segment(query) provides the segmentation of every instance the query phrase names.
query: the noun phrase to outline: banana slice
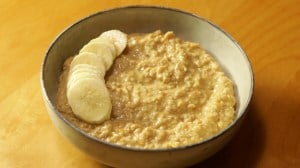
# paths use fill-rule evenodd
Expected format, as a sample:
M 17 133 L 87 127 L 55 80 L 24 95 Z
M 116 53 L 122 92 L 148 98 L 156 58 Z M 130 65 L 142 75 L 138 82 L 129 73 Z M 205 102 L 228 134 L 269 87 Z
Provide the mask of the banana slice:
M 98 78 L 102 78 L 103 76 L 103 72 L 100 71 L 95 67 L 88 64 L 81 64 L 77 65 L 71 68 L 69 72 L 69 79 L 75 76 L 77 75 L 75 74 L 86 72 L 88 74 L 93 75 Z
M 68 83 L 67 88 L 68 89 L 67 92 L 73 87 L 77 85 L 76 84 L 82 80 L 89 79 L 97 79 L 97 80 L 99 79 L 92 76 L 87 76 L 79 75 L 77 76 L 75 77 L 77 78 L 73 78 L 72 81 L 73 82 Z
M 71 88 L 75 83 L 81 79 L 87 78 L 100 79 L 102 79 L 97 76 L 99 75 L 89 72 L 78 72 L 80 73 L 76 73 L 69 77 L 67 84 L 67 89 Z
M 93 39 L 88 43 L 100 43 L 105 46 L 109 48 L 111 50 L 112 54 L 114 57 L 114 58 L 117 57 L 117 50 L 113 43 L 112 42 L 102 38 L 98 37 L 98 38 Z
M 94 78 L 103 78 L 104 76 L 104 72 L 99 71 L 97 68 L 91 65 L 87 64 L 78 64 L 78 65 L 71 67 L 69 73 L 67 85 L 67 89 L 68 88 L 77 80 L 81 78 L 89 77 Z
M 99 75 L 99 77 L 103 76 L 105 76 L 101 74 L 103 74 L 107 71 L 102 72 L 104 71 L 101 71 L 96 67 L 92 65 L 88 64 L 78 64 L 74 66 L 70 66 L 69 75 L 69 76 L 73 74 L 74 72 L 78 71 L 82 71 L 93 72 Z
M 127 44 L 127 35 L 124 33 L 118 30 L 108 30 L 110 31 L 103 32 L 100 36 L 99 38 L 101 38 L 109 41 L 113 43 L 117 51 L 117 55 L 120 55 L 123 51 L 125 48 Z
M 104 76 L 106 70 L 102 57 L 97 56 L 96 54 L 87 52 L 83 52 L 81 53 L 80 53 L 76 56 L 74 58 L 71 63 L 70 68 L 71 69 L 76 66 L 78 65 L 85 64 L 93 66 L 97 68 L 103 75 Z
M 112 107 L 109 93 L 106 87 L 104 79 L 105 73 L 111 66 L 115 58 L 122 53 L 125 48 L 127 44 L 127 35 L 118 30 L 113 30 L 102 33 L 98 38 L 92 40 L 82 48 L 77 56 L 75 56 L 71 63 L 69 73 L 67 84 L 67 99 L 70 106 L 74 114 L 79 118 L 89 123 L 101 123 L 106 120 L 110 118 L 111 111 Z
M 100 123 L 108 119 L 109 119 L 112 107 L 110 99 L 109 93 L 106 87 L 103 79 L 84 78 L 77 81 L 73 86 L 69 88 L 67 92 L 67 96 L 68 102 L 72 109 L 72 110 L 77 117 L 87 122 L 92 123 Z
M 82 48 L 79 53 L 87 52 L 96 54 L 98 56 L 102 58 L 106 69 L 107 70 L 109 69 L 113 62 L 114 57 L 112 51 L 107 47 L 102 44 L 104 43 L 92 42 L 94 43 L 89 43 Z

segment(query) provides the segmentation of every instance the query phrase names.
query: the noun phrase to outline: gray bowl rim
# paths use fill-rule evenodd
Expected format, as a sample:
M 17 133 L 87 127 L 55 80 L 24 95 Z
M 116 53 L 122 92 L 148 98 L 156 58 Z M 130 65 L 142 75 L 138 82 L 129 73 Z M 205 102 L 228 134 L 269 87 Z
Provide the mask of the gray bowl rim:
M 51 106 L 51 110 L 55 112 L 55 114 L 69 126 L 82 135 L 89 139 L 103 144 L 108 145 L 114 148 L 118 148 L 123 150 L 127 150 L 135 152 L 170 152 L 180 150 L 184 150 L 196 147 L 209 142 L 221 136 L 230 130 L 235 124 L 241 120 L 248 110 L 249 105 L 253 97 L 254 83 L 254 76 L 251 64 L 249 59 L 244 51 L 239 44 L 231 35 L 215 24 L 195 14 L 178 9 L 169 7 L 152 5 L 131 5 L 127 6 L 124 6 L 102 10 L 78 20 L 74 23 L 67 27 L 55 37 L 55 38 L 50 44 L 50 46 L 47 51 L 42 63 L 40 75 L 40 81 L 42 89 L 42 93 L 44 97 L 46 102 Z M 193 144 L 181 146 L 174 148 L 169 148 L 147 149 L 123 146 L 111 143 L 101 140 L 86 133 L 82 130 L 74 125 L 63 116 L 52 103 L 49 98 L 46 91 L 44 84 L 44 77 L 45 65 L 48 59 L 49 53 L 54 45 L 59 40 L 62 35 L 72 28 L 84 21 L 95 16 L 100 15 L 104 13 L 127 9 L 131 9 L 134 8 L 148 8 L 164 10 L 168 10 L 173 12 L 177 12 L 194 17 L 207 23 L 214 27 L 220 31 L 228 37 L 235 45 L 239 49 L 243 56 L 247 61 L 247 67 L 250 71 L 251 79 L 251 87 L 249 92 L 250 96 L 248 98 L 246 102 L 246 106 L 242 110 L 242 114 L 233 121 L 227 128 L 211 137 Z

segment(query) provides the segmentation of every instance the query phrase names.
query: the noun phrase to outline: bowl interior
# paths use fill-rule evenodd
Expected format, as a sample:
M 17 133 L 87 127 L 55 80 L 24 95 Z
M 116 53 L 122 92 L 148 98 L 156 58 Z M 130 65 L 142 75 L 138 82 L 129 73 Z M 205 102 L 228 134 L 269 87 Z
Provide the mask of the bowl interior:
M 167 8 L 149 7 L 143 7 L 135 7 L 119 8 L 95 14 L 80 21 L 68 28 L 61 34 L 56 39 L 48 50 L 43 66 L 42 77 L 44 88 L 49 100 L 56 110 L 56 94 L 58 86 L 58 79 L 62 69 L 63 63 L 67 57 L 75 55 L 83 45 L 103 32 L 110 29 L 119 29 L 126 33 L 147 32 L 151 32 L 159 29 L 164 32 L 169 31 L 174 31 L 176 35 L 183 39 L 199 43 L 204 48 L 214 56 L 234 82 L 236 87 L 236 94 L 238 97 L 237 111 L 238 115 L 237 120 L 242 115 L 247 107 L 252 95 L 253 83 L 253 76 L 250 64 L 244 52 L 234 40 L 217 27 L 203 19 L 187 13 Z

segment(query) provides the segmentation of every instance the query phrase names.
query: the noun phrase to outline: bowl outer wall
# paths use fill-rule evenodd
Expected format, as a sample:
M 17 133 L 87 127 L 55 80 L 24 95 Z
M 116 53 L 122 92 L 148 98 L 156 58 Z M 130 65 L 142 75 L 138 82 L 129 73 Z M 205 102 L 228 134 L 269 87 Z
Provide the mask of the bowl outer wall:
M 180 167 L 194 164 L 210 156 L 220 149 L 227 143 L 239 126 L 241 122 L 252 96 L 253 88 L 253 75 L 250 64 L 245 54 L 236 42 L 229 36 L 220 29 L 209 22 L 192 14 L 168 8 L 143 6 L 132 6 L 130 7 L 118 8 L 94 14 L 72 25 L 59 35 L 50 47 L 44 60 L 41 80 L 44 97 L 49 114 L 54 123 L 63 135 L 80 149 L 96 159 L 106 164 L 116 167 L 155 167 L 159 166 L 168 167 Z M 201 143 L 196 144 L 171 150 L 143 150 L 128 148 L 106 143 L 89 136 L 77 128 L 63 117 L 56 109 L 56 95 L 59 75 L 61 74 L 63 63 L 68 57 L 76 54 L 83 45 L 87 43 L 90 39 L 97 37 L 102 32 L 111 29 L 118 29 L 127 33 L 144 32 L 151 32 L 158 29 L 164 31 L 174 31 L 176 35 L 183 39 L 200 43 L 205 49 L 212 53 L 233 79 L 237 83 L 236 87 L 237 95 L 240 100 L 237 105 L 238 111 L 238 117 L 234 123 L 221 133 Z M 248 86 L 239 85 L 241 80 L 248 81 Z M 227 65 L 237 64 L 236 60 L 240 66 L 234 66 L 228 69 Z M 237 71 L 246 74 L 236 75 Z

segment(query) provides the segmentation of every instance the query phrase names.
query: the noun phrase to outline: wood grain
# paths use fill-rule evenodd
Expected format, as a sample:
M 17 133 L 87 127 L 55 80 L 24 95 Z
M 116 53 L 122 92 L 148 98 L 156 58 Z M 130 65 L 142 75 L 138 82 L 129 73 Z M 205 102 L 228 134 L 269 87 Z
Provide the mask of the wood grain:
M 195 13 L 212 21 L 220 26 L 232 35 L 246 51 L 252 63 L 255 76 L 255 91 L 248 115 L 241 129 L 234 139 L 220 152 L 206 161 L 195 166 L 200 167 L 300 167 L 300 57 L 300 0 L 277 1 L 265 0 L 240 1 L 196 0 L 185 1 L 165 0 L 142 1 L 134 0 L 105 0 L 99 1 L 95 0 L 75 1 L 68 0 L 62 1 L 15 1 L 1 0 L 0 5 L 0 82 L 0 167 L 107 167 L 92 160 L 80 152 L 63 138 L 54 127 L 49 119 L 42 100 L 39 81 L 39 72 L 44 54 L 51 41 L 67 26 L 81 18 L 101 10 L 121 6 L 136 4 L 169 6 Z

